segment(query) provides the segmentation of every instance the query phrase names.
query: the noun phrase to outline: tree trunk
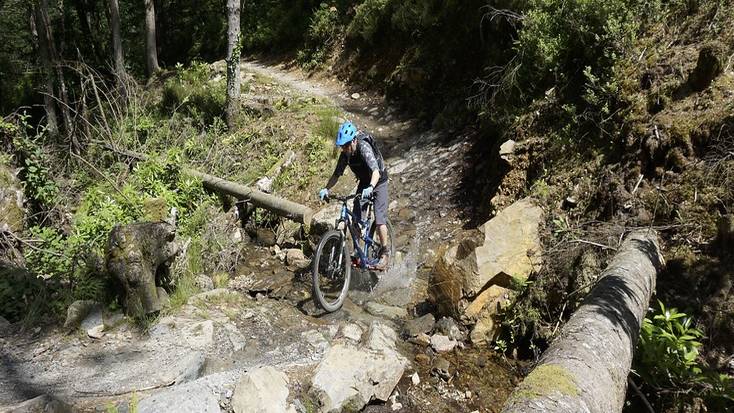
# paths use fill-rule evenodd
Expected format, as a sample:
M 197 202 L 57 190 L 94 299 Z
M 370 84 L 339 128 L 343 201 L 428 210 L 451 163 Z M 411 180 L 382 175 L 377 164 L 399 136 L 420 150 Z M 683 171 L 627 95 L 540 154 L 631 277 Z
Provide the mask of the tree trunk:
M 307 206 L 300 204 L 259 191 L 248 187 L 188 168 L 183 168 L 182 171 L 190 175 L 197 177 L 202 180 L 204 186 L 214 191 L 246 201 L 258 207 L 264 208 L 278 215 L 303 224 L 307 232 L 311 227 L 313 215 L 313 211 Z M 143 154 L 123 149 L 116 148 L 110 145 L 106 145 L 106 148 L 122 155 L 141 160 L 145 160 L 149 157 Z
M 124 59 L 120 31 L 120 18 L 118 0 L 109 0 L 110 20 L 110 26 L 112 33 L 113 54 L 114 60 L 114 69 L 118 84 L 124 91 L 125 79 L 125 75 Z
M 52 136 L 58 135 L 58 119 L 54 97 L 54 83 L 53 66 L 51 58 L 51 52 L 49 48 L 51 44 L 49 29 L 47 21 L 43 16 L 47 16 L 47 0 L 34 1 L 34 15 L 35 31 L 37 35 L 39 54 L 45 77 L 44 106 L 47 117 L 47 129 Z
M 145 7 L 146 11 L 145 16 L 146 46 L 146 59 L 148 75 L 150 77 L 157 71 L 160 69 L 157 56 L 156 33 L 155 10 L 154 0 L 145 0 Z
M 228 20 L 228 35 L 227 58 L 227 91 L 226 118 L 227 124 L 230 129 L 234 127 L 239 109 L 240 87 L 240 19 L 241 5 L 240 0 L 227 0 Z
M 591 292 L 563 328 L 560 335 L 545 352 L 536 367 L 513 393 L 503 409 L 502 413 L 553 412 L 581 412 L 600 413 L 621 412 L 624 404 L 628 377 L 638 336 L 655 284 L 656 276 L 664 264 L 659 245 L 657 233 L 651 230 L 631 232 Z

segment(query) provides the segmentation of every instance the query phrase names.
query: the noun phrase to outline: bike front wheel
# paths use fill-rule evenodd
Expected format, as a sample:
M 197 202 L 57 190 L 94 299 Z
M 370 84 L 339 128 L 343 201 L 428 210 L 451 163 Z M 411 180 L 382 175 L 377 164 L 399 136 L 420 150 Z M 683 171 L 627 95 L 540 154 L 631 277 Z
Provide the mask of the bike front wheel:
M 313 286 L 313 295 L 316 303 L 329 312 L 333 312 L 341 308 L 348 291 L 351 273 L 351 265 L 345 244 L 343 240 L 343 234 L 337 230 L 332 230 L 324 234 L 318 245 L 312 266 Z

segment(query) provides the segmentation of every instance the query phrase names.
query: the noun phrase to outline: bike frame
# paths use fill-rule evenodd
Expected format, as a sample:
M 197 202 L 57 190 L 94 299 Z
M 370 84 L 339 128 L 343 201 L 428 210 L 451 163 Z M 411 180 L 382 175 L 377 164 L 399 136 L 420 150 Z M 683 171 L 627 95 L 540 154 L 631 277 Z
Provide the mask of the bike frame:
M 349 209 L 347 203 L 348 199 L 353 199 L 356 197 L 348 197 L 347 199 L 343 199 L 341 213 L 339 219 L 337 219 L 335 228 L 339 228 L 339 224 L 344 223 L 346 227 L 341 231 L 344 237 L 347 230 L 351 236 L 353 246 L 359 257 L 359 268 L 363 270 L 368 268 L 370 266 L 376 265 L 379 261 L 379 257 L 374 259 L 369 259 L 365 253 L 374 242 L 374 240 L 370 237 L 368 231 L 363 238 L 365 242 L 364 251 L 359 245 L 359 240 L 362 239 L 361 234 L 355 234 L 352 229 L 352 224 L 354 217 L 353 213 Z M 368 218 L 365 222 L 365 229 L 368 230 L 371 224 L 369 217 L 372 211 L 371 209 L 372 205 L 370 204 L 367 210 L 367 214 Z M 342 243 L 346 242 L 343 238 Z

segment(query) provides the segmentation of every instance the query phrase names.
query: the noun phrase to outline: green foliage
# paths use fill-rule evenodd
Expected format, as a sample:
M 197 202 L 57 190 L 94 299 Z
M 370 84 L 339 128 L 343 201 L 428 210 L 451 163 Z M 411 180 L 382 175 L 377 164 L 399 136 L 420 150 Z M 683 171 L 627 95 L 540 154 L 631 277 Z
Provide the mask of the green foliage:
M 202 124 L 207 125 L 211 124 L 215 118 L 222 118 L 226 97 L 226 83 L 223 78 L 216 81 L 210 80 L 209 65 L 195 61 L 185 70 L 181 64 L 176 66 L 176 76 L 166 81 L 164 85 L 161 106 L 169 114 L 180 112 L 192 117 Z
M 697 361 L 703 333 L 692 325 L 692 319 L 684 313 L 679 312 L 674 308 L 666 308 L 662 302 L 659 302 L 659 309 L 652 318 L 644 318 L 638 346 L 637 360 L 638 372 L 647 382 L 657 386 L 666 385 L 678 385 L 695 377 L 701 375 L 702 371 Z
M 322 2 L 319 7 L 311 17 L 309 26 L 306 36 L 305 45 L 298 53 L 297 59 L 300 65 L 307 70 L 313 70 L 319 67 L 327 60 L 343 29 L 341 24 L 337 7 Z
M 360 37 L 364 40 L 370 42 L 374 39 L 380 28 L 381 23 L 388 17 L 386 11 L 392 0 L 366 0 L 356 7 L 355 15 L 347 29 L 347 35 L 351 37 Z
M 13 127 L 6 123 L 3 127 L 4 133 L 11 135 L 16 158 L 21 167 L 20 175 L 24 183 L 25 195 L 39 206 L 45 208 L 53 208 L 58 194 L 58 187 L 52 178 L 52 174 L 49 168 L 49 161 L 40 143 L 45 137 L 43 133 L 33 137 L 28 136 L 27 132 L 30 128 L 25 117 L 21 117 L 18 125 Z

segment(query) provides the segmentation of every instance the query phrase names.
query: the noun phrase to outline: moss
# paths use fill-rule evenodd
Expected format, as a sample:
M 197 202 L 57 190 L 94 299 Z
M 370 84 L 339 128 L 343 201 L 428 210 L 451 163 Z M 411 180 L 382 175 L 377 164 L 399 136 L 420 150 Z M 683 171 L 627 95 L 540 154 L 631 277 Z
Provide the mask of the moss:
M 168 209 L 167 204 L 165 199 L 161 198 L 148 198 L 143 201 L 144 219 L 147 221 L 156 222 L 160 222 L 165 221 L 168 215 Z
M 572 396 L 576 396 L 581 393 L 571 374 L 563 367 L 556 365 L 549 364 L 540 366 L 533 370 L 524 380 L 513 397 L 520 399 L 536 398 L 546 396 L 558 392 L 563 395 Z

